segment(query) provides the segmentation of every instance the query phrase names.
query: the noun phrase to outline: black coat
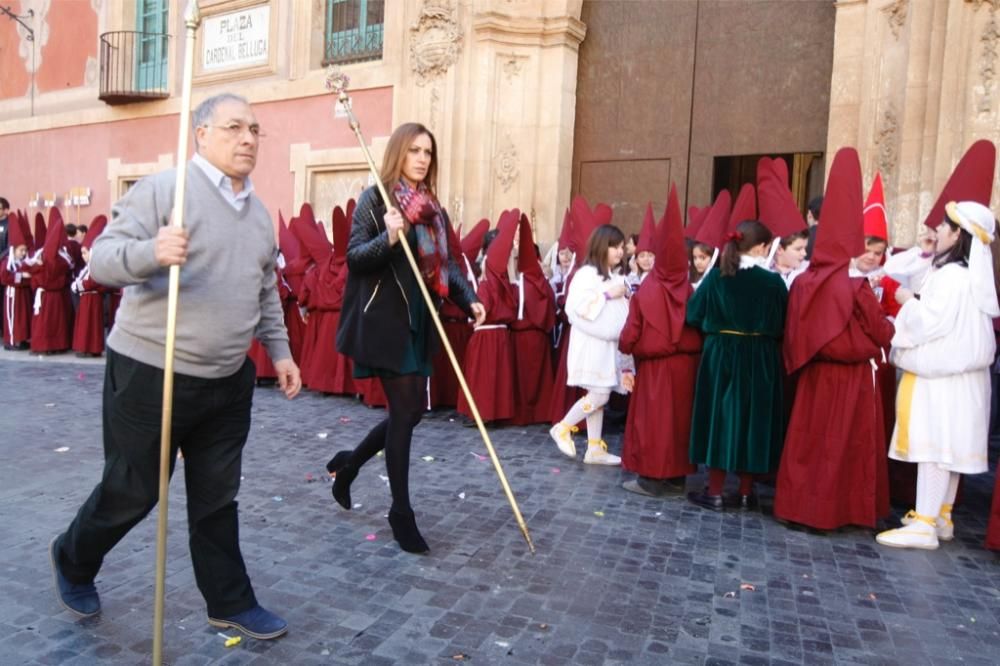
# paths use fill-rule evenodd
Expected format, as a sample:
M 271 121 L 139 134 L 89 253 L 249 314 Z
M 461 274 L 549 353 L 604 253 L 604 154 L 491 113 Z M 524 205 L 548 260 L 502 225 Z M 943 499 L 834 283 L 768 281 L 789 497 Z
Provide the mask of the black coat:
M 396 371 L 402 367 L 408 336 L 412 335 L 410 327 L 410 312 L 407 299 L 413 294 L 420 298 L 414 276 L 400 243 L 390 246 L 383 218 L 387 210 L 377 189 L 374 185 L 363 192 L 353 214 L 350 238 L 347 250 L 348 273 L 336 341 L 337 350 L 362 365 Z M 479 301 L 453 257 L 449 255 L 448 263 L 449 285 L 449 298 L 471 317 L 471 304 Z M 439 341 L 431 319 L 426 317 L 428 347 L 425 352 L 428 359 L 436 352 Z M 415 234 L 411 229 L 406 238 L 416 258 Z M 436 311 L 440 308 L 440 299 L 432 292 Z

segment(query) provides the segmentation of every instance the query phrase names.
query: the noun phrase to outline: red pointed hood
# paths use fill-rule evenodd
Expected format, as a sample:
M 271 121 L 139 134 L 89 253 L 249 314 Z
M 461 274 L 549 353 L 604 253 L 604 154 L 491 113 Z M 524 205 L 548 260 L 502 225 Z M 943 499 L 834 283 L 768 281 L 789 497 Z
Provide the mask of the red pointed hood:
M 596 210 L 592 210 L 584 197 L 579 195 L 571 201 L 572 229 L 572 237 L 571 246 L 579 258 L 586 250 L 590 236 L 597 227 L 611 222 L 611 208 L 604 204 L 599 204 Z
M 26 227 L 19 214 L 15 211 L 11 211 L 8 220 L 8 225 L 9 245 L 12 249 L 22 245 L 30 248 L 30 231 L 25 235 Z
M 789 187 L 788 169 L 784 159 L 764 157 L 757 164 L 757 197 L 760 221 L 767 226 L 775 237 L 783 238 L 804 230 L 806 225 Z
M 727 232 L 735 231 L 738 224 L 744 221 L 757 219 L 756 200 L 755 187 L 749 183 L 745 183 L 741 188 L 735 201 L 732 208 L 727 229 Z
M 556 313 L 554 295 L 540 265 L 534 243 L 533 235 L 528 215 L 521 213 L 518 225 L 518 270 L 523 281 L 523 319 L 529 322 L 537 329 L 548 332 L 555 324 Z
M 279 208 L 279 219 L 278 223 L 279 241 L 279 248 L 286 261 L 286 264 L 296 260 L 301 256 L 301 247 L 299 241 L 286 223 Z
M 687 225 L 684 229 L 684 236 L 691 240 L 695 240 L 700 229 L 712 207 L 713 206 L 696 207 L 698 206 L 689 206 L 688 213 L 688 221 Z
M 331 215 L 331 221 L 333 236 L 333 252 L 335 257 L 342 259 L 346 259 L 348 243 L 349 241 L 351 220 L 340 206 L 336 206 Z
M 43 214 L 39 210 L 36 214 L 34 221 L 34 241 L 35 249 L 38 249 L 44 246 L 46 238 L 46 228 Z
M 721 190 L 705 218 L 695 238 L 696 242 L 704 244 L 717 249 L 721 249 L 725 241 L 725 237 L 728 231 L 731 205 L 731 196 L 727 190 Z
M 513 247 L 514 238 L 520 219 L 520 212 L 517 208 L 513 210 L 506 210 L 501 213 L 497 226 L 498 234 L 490 244 L 486 256 L 486 265 L 489 270 L 499 275 L 507 275 L 507 266 Z
M 568 207 L 564 214 L 564 218 L 558 240 L 558 248 L 559 250 L 568 248 L 575 253 L 577 249 L 573 245 L 573 219 Z
M 850 260 L 864 251 L 861 168 L 857 152 L 852 148 L 842 148 L 835 156 L 828 179 L 822 214 L 822 230 L 817 236 L 813 254 L 808 270 L 796 279 L 791 289 L 787 313 L 783 349 L 786 371 L 791 374 L 806 364 L 828 343 L 845 329 L 852 315 L 856 290 L 864 286 L 864 278 L 850 278 L 848 272 Z
M 483 241 L 490 227 L 490 221 L 484 218 L 479 221 L 469 232 L 462 237 L 460 241 L 462 253 L 470 264 L 473 264 L 477 258 L 481 250 Z
M 353 218 L 354 212 L 356 208 L 356 201 L 354 198 L 350 198 L 347 203 L 345 207 L 345 213 L 348 221 L 349 227 L 353 224 Z
M 53 262 L 58 255 L 60 248 L 67 246 L 69 240 L 61 214 L 58 208 L 54 207 L 50 209 L 48 227 L 47 225 L 43 254 L 44 259 L 47 264 Z
M 681 211 L 675 185 L 672 184 L 664 215 L 656 229 L 654 243 L 656 259 L 652 273 L 642 282 L 636 295 L 639 300 L 643 315 L 651 327 L 674 344 L 679 342 L 685 321 L 687 301 L 693 290 L 689 280 L 688 266 Z
M 984 139 L 974 142 L 956 166 L 923 224 L 935 229 L 945 219 L 945 205 L 951 201 L 974 201 L 989 207 L 991 198 L 996 162 L 996 147 L 991 141 Z
M 463 275 L 465 273 L 462 259 L 461 258 L 463 253 L 460 240 L 456 231 L 452 225 L 446 224 L 449 254 L 460 268 Z
M 533 235 L 529 220 L 526 214 L 521 213 L 518 228 L 518 271 L 522 273 L 529 274 L 533 276 L 540 276 L 544 281 L 544 274 L 538 259 L 534 243 Z
M 89 226 L 82 245 L 83 248 L 90 249 L 99 235 L 103 232 L 107 225 L 108 221 L 107 217 L 104 215 L 99 215 L 92 220 Z
M 868 237 L 876 237 L 888 241 L 888 226 L 881 174 L 877 171 L 863 208 L 863 236 Z
M 290 227 L 291 231 L 295 235 L 304 251 L 318 264 L 322 263 L 328 259 L 332 251 L 329 242 L 321 228 L 316 223 L 310 203 L 304 203 L 300 210 L 300 215 L 292 220 Z
M 642 228 L 639 235 L 635 250 L 637 255 L 640 252 L 651 252 L 655 253 L 654 239 L 655 235 L 655 225 L 654 216 L 651 203 L 647 203 L 647 207 L 643 222 Z

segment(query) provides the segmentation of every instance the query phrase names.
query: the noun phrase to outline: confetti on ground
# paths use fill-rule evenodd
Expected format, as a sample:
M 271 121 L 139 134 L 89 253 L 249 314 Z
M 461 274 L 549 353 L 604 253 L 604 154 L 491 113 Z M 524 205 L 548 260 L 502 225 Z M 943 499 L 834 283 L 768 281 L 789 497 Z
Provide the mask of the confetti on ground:
M 551 471 L 552 474 L 558 474 L 560 473 L 560 469 L 558 468 L 552 468 Z
M 756 587 L 752 584 L 744 583 L 740 585 L 740 589 L 742 590 L 749 591 L 756 591 Z
M 388 477 L 380 474 L 379 477 L 380 479 L 388 485 L 389 481 Z
M 46 408 L 50 408 L 55 407 L 55 403 L 47 403 L 44 405 Z
M 724 594 L 725 599 L 726 598 L 734 598 L 736 597 L 736 593 L 732 591 L 729 591 Z
M 360 503 L 356 503 L 352 505 L 354 509 L 357 509 L 362 507 L 362 504 Z
M 467 655 L 461 653 L 459 653 L 452 656 L 452 659 L 456 661 L 464 661 L 470 658 Z
M 470 455 L 472 455 L 478 459 L 479 461 L 483 461 L 487 460 L 487 457 L 482 455 L 475 452 L 470 451 Z
M 463 499 L 463 501 L 466 497 L 466 493 L 464 492 L 462 492 L 458 494 L 459 499 Z
M 380 457 L 384 457 L 384 452 L 381 450 L 376 453 L 376 456 Z
M 869 593 L 868 598 L 868 599 L 873 601 L 877 600 L 877 596 L 873 593 Z
M 662 512 L 657 512 L 656 511 L 655 516 L 658 517 L 662 516 Z
M 281 496 L 273 496 L 272 498 L 274 502 L 279 502 L 283 501 L 283 497 Z
M 505 648 L 509 647 L 510 645 L 508 642 L 504 641 L 495 641 L 495 644 L 500 647 Z
M 602 511 L 594 511 L 594 515 L 598 517 L 604 517 L 604 512 Z
M 68 446 L 65 446 L 54 449 L 55 452 L 62 453 L 67 452 L 70 450 Z
M 351 417 L 342 416 L 337 420 L 342 424 L 347 424 L 351 422 Z
M 229 648 L 233 647 L 241 643 L 242 638 L 239 636 L 229 636 L 220 632 L 217 635 L 225 640 L 224 647 Z
M 539 629 L 543 630 L 547 630 L 549 627 L 549 625 L 545 623 L 540 623 L 539 625 Z
M 306 473 L 305 476 L 305 481 L 308 483 L 314 482 L 315 480 L 314 476 L 310 473 Z
M 376 536 L 375 534 L 367 534 L 365 538 L 366 538 L 367 541 L 375 541 L 377 537 Z
M 319 432 L 321 433 L 317 433 L 317 437 L 321 439 L 325 439 L 328 437 L 328 433 L 326 432 Z
M 421 459 L 422 460 L 426 462 L 431 462 L 435 460 L 434 456 L 427 455 L 426 456 L 422 456 Z
M 82 373 L 78 373 L 77 378 L 79 380 L 84 380 L 85 378 L 85 374 L 81 372 Z

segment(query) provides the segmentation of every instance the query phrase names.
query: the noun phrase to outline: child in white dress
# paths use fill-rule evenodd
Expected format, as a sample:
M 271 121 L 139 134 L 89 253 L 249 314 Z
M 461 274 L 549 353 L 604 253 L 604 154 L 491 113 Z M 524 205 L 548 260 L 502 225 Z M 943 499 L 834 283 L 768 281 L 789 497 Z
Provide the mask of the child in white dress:
M 634 381 L 634 372 L 631 358 L 618 353 L 618 340 L 627 316 L 630 291 L 623 276 L 614 271 L 623 260 L 625 237 L 614 225 L 601 225 L 589 237 L 584 263 L 572 277 L 566 301 L 566 312 L 571 324 L 567 362 L 568 374 L 567 385 L 584 388 L 588 392 L 573 405 L 561 421 L 550 430 L 550 434 L 563 454 L 574 459 L 577 451 L 571 434 L 577 430 L 574 424 L 586 419 L 588 446 L 584 459 L 587 464 L 620 465 L 620 457 L 609 453 L 602 437 L 603 411 L 613 390 L 631 391 Z

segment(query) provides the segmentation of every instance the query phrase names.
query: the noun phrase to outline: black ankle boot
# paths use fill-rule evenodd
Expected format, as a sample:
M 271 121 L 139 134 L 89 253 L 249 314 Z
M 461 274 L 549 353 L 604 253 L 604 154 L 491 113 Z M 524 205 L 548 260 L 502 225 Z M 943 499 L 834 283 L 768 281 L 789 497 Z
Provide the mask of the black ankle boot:
M 398 543 L 402 550 L 412 553 L 421 554 L 429 552 L 429 547 L 417 528 L 412 510 L 405 512 L 390 510 L 388 520 L 393 532 L 394 538 Z
M 351 484 L 358 474 L 358 469 L 348 463 L 352 454 L 352 451 L 340 451 L 326 465 L 327 471 L 335 477 L 332 486 L 332 497 L 346 510 L 351 510 L 352 506 L 350 491 Z

